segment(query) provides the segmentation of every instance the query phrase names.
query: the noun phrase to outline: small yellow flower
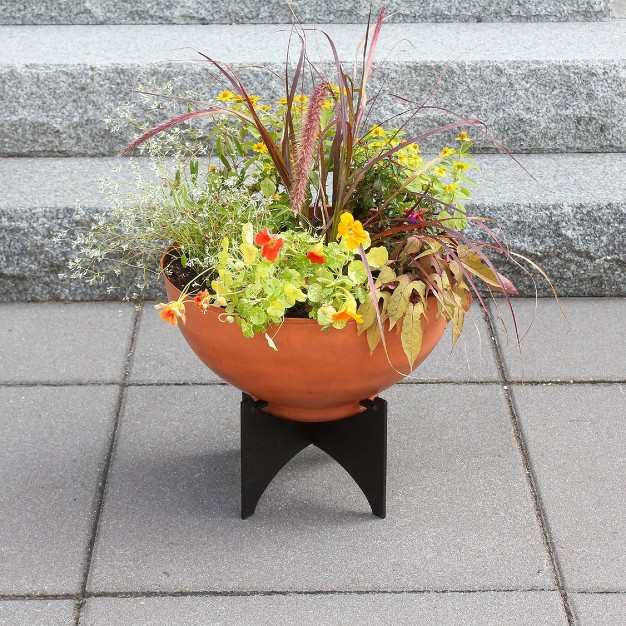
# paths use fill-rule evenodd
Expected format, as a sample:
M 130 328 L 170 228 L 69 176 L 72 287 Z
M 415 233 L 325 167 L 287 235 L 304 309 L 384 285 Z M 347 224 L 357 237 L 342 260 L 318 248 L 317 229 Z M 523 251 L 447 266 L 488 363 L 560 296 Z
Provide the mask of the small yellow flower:
M 444 189 L 449 192 L 452 192 L 457 189 L 458 185 L 457 183 L 453 183 L 445 185 L 444 184 Z
M 408 162 L 408 157 L 404 154 L 398 154 L 397 158 L 398 162 L 402 165 L 406 165 Z
M 448 174 L 447 173 L 445 169 L 441 167 L 438 167 L 434 169 L 434 173 L 438 176 L 440 177 L 444 177 Z
M 298 94 L 294 96 L 294 101 L 301 104 L 307 103 L 309 100 L 308 96 L 302 94 Z
M 465 171 L 469 169 L 469 165 L 465 164 L 467 163 L 461 162 L 459 161 L 454 164 L 454 168 L 458 171 Z
M 259 142 L 252 145 L 252 149 L 254 152 L 261 153 L 267 153 L 268 149 L 264 142 Z
M 444 158 L 448 156 L 449 155 L 454 153 L 454 150 L 448 147 L 444 147 L 441 152 L 440 155 L 440 157 Z
M 468 142 L 473 140 L 467 135 L 466 131 L 461 131 L 458 137 L 455 138 L 456 141 Z
M 284 97 L 277 101 L 277 104 L 282 105 L 287 105 L 288 101 L 286 97 Z
M 248 97 L 250 101 L 254 104 L 257 104 L 261 99 L 261 97 L 256 95 L 249 95 Z
M 267 111 L 271 109 L 271 105 L 267 104 L 265 104 L 261 106 L 261 107 L 263 111 Z
M 216 171 L 218 170 L 218 166 L 214 164 L 210 164 L 208 168 L 211 171 Z
M 328 110 L 333 109 L 335 104 L 334 99 L 330 98 L 328 98 L 324 100 L 322 104 L 322 108 Z
M 415 143 L 411 144 L 410 143 L 407 147 L 408 150 L 416 154 L 419 153 L 420 147 L 419 149 L 419 144 Z
M 266 171 L 271 171 L 273 168 L 272 164 L 268 163 L 267 163 L 263 165 L 263 170 Z
M 228 102 L 230 102 L 235 101 L 236 97 L 234 93 L 232 91 L 224 90 L 215 98 L 219 101 Z
M 328 83 L 328 85 L 333 93 L 338 94 L 339 94 L 339 86 L 335 84 L 331 83 Z
M 273 200 L 280 200 L 281 198 L 281 194 L 279 193 L 275 193 L 272 197 Z
M 338 230 L 337 239 L 344 238 L 347 250 L 352 250 L 357 248 L 368 240 L 368 234 L 364 229 L 362 224 L 359 220 L 354 220 L 353 216 L 348 212 L 344 212 L 340 218 L 340 222 L 338 226 Z
M 383 148 L 386 144 L 384 142 L 378 141 L 374 141 L 369 144 L 369 146 L 372 148 L 376 150 Z
M 379 137 L 385 134 L 385 132 L 383 128 L 378 125 L 373 125 L 370 129 L 369 134 L 375 137 Z

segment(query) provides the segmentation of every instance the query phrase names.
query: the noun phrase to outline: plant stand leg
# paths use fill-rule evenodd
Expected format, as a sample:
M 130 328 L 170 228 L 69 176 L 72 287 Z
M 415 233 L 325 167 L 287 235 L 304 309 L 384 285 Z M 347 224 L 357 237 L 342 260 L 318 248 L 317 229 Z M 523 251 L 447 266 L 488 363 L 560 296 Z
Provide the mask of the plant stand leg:
M 275 417 L 262 410 L 268 403 L 261 401 L 255 401 L 244 393 L 241 405 L 241 517 L 245 519 L 253 514 L 260 498 L 277 473 L 296 455 L 311 444 L 315 445 L 337 461 L 351 476 L 362 490 L 370 505 L 373 514 L 381 518 L 386 516 L 387 414 L 387 403 L 384 399 L 366 400 L 361 403 L 366 410 L 351 417 L 329 422 L 298 422 Z

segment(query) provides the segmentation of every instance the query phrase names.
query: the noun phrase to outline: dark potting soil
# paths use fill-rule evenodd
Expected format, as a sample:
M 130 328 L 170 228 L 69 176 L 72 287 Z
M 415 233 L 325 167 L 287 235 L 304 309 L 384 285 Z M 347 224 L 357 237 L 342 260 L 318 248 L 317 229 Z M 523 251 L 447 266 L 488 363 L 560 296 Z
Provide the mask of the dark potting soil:
M 207 275 L 209 284 L 215 277 L 215 276 L 205 274 L 195 282 L 191 282 L 197 278 L 198 274 L 195 270 L 189 267 L 183 267 L 180 258 L 168 253 L 164 262 L 165 271 L 172 284 L 182 291 L 187 285 L 192 284 L 189 293 L 192 297 L 199 291 L 206 289 Z M 310 307 L 303 303 L 298 302 L 292 307 L 286 310 L 286 317 L 295 318 L 309 318 Z

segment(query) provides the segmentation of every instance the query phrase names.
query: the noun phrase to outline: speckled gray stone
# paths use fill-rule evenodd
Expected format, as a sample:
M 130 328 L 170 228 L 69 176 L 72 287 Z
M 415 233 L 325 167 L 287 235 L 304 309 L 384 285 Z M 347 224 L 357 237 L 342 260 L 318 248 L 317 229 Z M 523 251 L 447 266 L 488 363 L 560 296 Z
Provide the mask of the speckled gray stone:
M 127 303 L 39 303 L 30 305 L 19 303 L 0 303 L 0 314 L 4 321 L 0 328 L 0 383 L 113 383 L 122 381 L 135 311 Z
M 388 517 L 383 521 L 372 516 L 362 494 L 352 480 L 333 460 L 313 448 L 300 454 L 282 471 L 263 496 L 253 518 L 240 520 L 239 435 L 239 392 L 220 385 L 210 386 L 130 388 L 109 477 L 106 503 L 95 548 L 89 585 L 90 591 L 155 590 L 206 590 L 235 591 L 268 590 L 380 590 L 551 589 L 552 580 L 504 399 L 499 388 L 491 386 L 401 385 L 384 394 L 390 402 L 389 425 Z
M 47 594 L 75 594 L 80 590 L 87 547 L 90 540 L 98 486 L 101 479 L 113 421 L 117 390 L 114 386 L 92 387 L 30 387 L 0 388 L 0 429 L 2 433 L 2 453 L 0 457 L 0 569 L 0 595 Z
M 130 3 L 119 0 L 82 0 L 78 3 L 70 0 L 23 0 L 19 2 L 0 0 L 0 24 L 98 24 L 203 23 L 273 23 L 291 20 L 292 14 L 288 5 L 292 6 L 300 20 L 315 22 L 359 23 L 367 21 L 369 3 L 355 0 L 290 0 L 268 0 L 261 3 L 253 0 L 215 0 L 209 4 L 200 0 L 182 0 L 174 4 L 159 0 L 146 0 Z M 436 3 L 411 2 L 392 0 L 388 4 L 388 12 L 395 22 L 443 21 L 537 21 L 600 20 L 609 18 L 610 0 L 531 0 L 527 2 L 520 0 L 486 0 L 470 3 L 459 0 L 442 0 Z
M 108 205 L 106 197 L 98 193 L 100 179 L 110 174 L 123 186 L 131 180 L 128 170 L 116 177 L 112 170 L 123 162 L 119 159 L 0 159 L 0 275 L 0 299 L 4 301 L 79 300 L 119 300 L 136 290 L 131 280 L 125 282 L 120 278 L 110 279 L 102 283 L 89 284 L 85 281 L 60 278 L 59 274 L 67 274 L 69 260 L 74 257 L 71 241 L 80 229 L 91 224 L 96 214 L 106 209 Z M 162 285 L 155 277 L 150 284 L 147 296 L 162 299 L 164 291 Z M 62 242 L 53 241 L 54 236 L 65 230 L 70 230 L 67 240 Z M 79 205 L 86 215 L 80 218 L 77 210 Z M 109 292 L 109 287 L 116 287 Z
M 74 626 L 73 612 L 74 602 L 70 600 L 21 600 L 17 601 L 0 601 L 0 626 Z
M 483 120 L 492 134 L 513 152 L 616 152 L 626 150 L 626 136 L 622 131 L 626 123 L 626 48 L 622 45 L 626 26 L 621 20 L 601 23 L 473 24 L 390 24 L 381 36 L 378 60 L 387 60 L 385 72 L 374 75 L 370 91 L 404 95 L 420 104 L 436 86 L 430 105 L 447 107 L 458 113 Z M 181 75 L 183 85 L 193 89 L 203 84 L 209 95 L 223 89 L 218 83 L 212 87 L 208 66 L 195 63 L 160 63 L 168 59 L 196 58 L 193 48 L 234 64 L 254 64 L 282 72 L 289 32 L 280 32 L 280 25 L 212 26 L 84 26 L 0 27 L 0 91 L 5 95 L 0 104 L 0 155 L 111 155 L 122 149 L 129 136 L 112 136 L 101 121 L 132 97 L 132 88 L 154 76 L 161 80 Z M 363 31 L 362 25 L 325 25 L 325 29 L 334 37 L 341 58 L 350 62 Z M 250 89 L 270 100 L 280 97 L 283 83 L 269 74 L 250 69 L 239 72 Z M 452 117 L 434 109 L 425 110 L 406 127 L 414 132 L 452 121 Z M 378 100 L 376 119 L 384 119 L 405 109 L 407 104 L 386 95 Z M 312 40 L 312 60 L 330 71 L 332 58 L 320 35 L 319 54 Z M 495 149 L 486 140 L 481 149 Z
M 570 594 L 570 599 L 580 624 L 584 626 L 626 626 L 626 593 L 617 594 L 613 593 L 607 594 L 578 594 Z
M 477 159 L 483 170 L 476 177 L 480 185 L 468 210 L 473 214 L 494 219 L 488 225 L 516 252 L 527 255 L 546 269 L 561 296 L 626 296 L 626 178 L 626 159 L 624 155 L 570 154 L 566 155 L 516 155 L 536 181 L 508 157 L 501 155 L 479 155 Z M 72 253 L 69 242 L 60 244 L 50 241 L 53 235 L 65 229 L 89 223 L 96 212 L 106 209 L 106 198 L 97 194 L 98 180 L 123 161 L 111 158 L 40 158 L 36 159 L 0 159 L 0 298 L 4 300 L 121 299 L 128 289 L 107 292 L 108 287 L 121 284 L 119 280 L 90 285 L 82 281 L 59 279 Z M 502 261 L 497 267 L 516 284 L 521 294 L 531 297 L 535 292 L 532 280 L 516 265 Z M 163 288 L 155 278 L 148 293 L 148 298 L 163 299 Z M 549 295 L 551 290 L 539 274 L 534 273 L 540 295 Z M 76 217 L 76 204 L 80 199 L 86 219 Z M 122 183 L 128 179 L 128 171 L 117 179 Z M 473 235 L 481 236 L 480 229 L 473 228 Z
M 626 405 L 626 385 L 596 386 L 586 385 L 556 386 L 513 386 L 513 397 L 520 419 L 551 535 L 565 583 L 570 591 L 624 591 L 626 587 L 626 424 L 624 409 Z M 614 624 L 609 619 L 604 624 Z
M 525 256 L 541 266 L 551 279 L 560 296 L 619 296 L 626 294 L 626 154 L 571 154 L 567 155 L 516 155 L 532 177 L 507 156 L 492 161 L 482 155 L 478 160 L 484 170 L 475 178 L 481 186 L 476 192 L 476 201 L 467 206 L 471 214 L 489 217 L 493 220 L 487 224 L 512 251 Z M 499 260 L 498 269 L 512 280 L 522 294 L 535 296 L 535 286 L 541 296 L 552 296 L 548 283 L 524 261 L 517 259 L 531 274 L 511 262 Z M 490 240 L 482 230 L 474 226 L 468 232 L 486 241 Z
M 495 323 L 498 342 L 502 353 L 507 379 L 515 381 L 626 381 L 626 360 L 623 355 L 626 345 L 626 298 L 568 298 L 561 301 L 562 311 L 554 299 L 545 298 L 537 301 L 530 299 L 513 301 L 513 305 L 522 342 L 520 349 L 516 342 L 511 315 L 504 301 L 499 300 L 498 304 L 506 329 L 499 323 Z M 493 303 L 489 306 L 493 315 L 497 315 L 497 310 Z
M 611 16 L 616 19 L 626 19 L 626 0 L 614 0 L 611 6 Z
M 263 626 L 270 623 L 276 626 L 310 625 L 333 626 L 340 624 L 360 624 L 406 626 L 421 624 L 433 626 L 526 626 L 531 623 L 535 626 L 565 626 L 566 621 L 556 592 L 481 592 L 468 594 L 456 593 L 435 594 L 431 593 L 408 594 L 314 595 L 225 597 L 131 598 L 96 598 L 88 600 L 80 626 L 169 626 L 174 623 L 189 626 L 206 626 L 208 614 L 212 624 L 223 626 Z

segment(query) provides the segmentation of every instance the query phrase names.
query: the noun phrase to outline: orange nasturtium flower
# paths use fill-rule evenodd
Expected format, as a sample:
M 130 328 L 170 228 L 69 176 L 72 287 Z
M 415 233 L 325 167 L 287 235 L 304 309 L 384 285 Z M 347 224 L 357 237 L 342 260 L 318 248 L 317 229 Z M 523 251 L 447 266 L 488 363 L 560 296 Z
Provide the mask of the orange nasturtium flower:
M 276 260 L 280 250 L 284 244 L 284 240 L 276 234 L 271 234 L 266 226 L 265 228 L 254 236 L 254 243 L 259 246 L 262 246 L 262 256 L 272 262 Z
M 318 264 L 322 264 L 326 261 L 323 252 L 323 244 L 320 242 L 313 247 L 306 255 L 309 260 L 313 263 Z
M 339 322 L 348 321 L 351 319 L 355 320 L 358 323 L 363 323 L 363 317 L 356 312 L 356 305 L 354 301 L 349 301 L 344 304 L 332 317 L 334 322 Z
M 341 216 L 339 225 L 337 239 L 344 238 L 348 250 L 356 249 L 368 240 L 368 234 L 364 229 L 361 222 L 354 219 L 350 213 L 344 212 Z
M 199 292 L 195 295 L 194 300 L 195 304 L 199 306 L 204 312 L 208 309 L 210 305 L 210 295 L 207 289 Z
M 164 309 L 160 311 L 160 316 L 164 321 L 173 326 L 177 326 L 178 322 L 178 318 L 182 320 L 183 324 L 186 322 L 185 311 L 185 304 L 181 301 L 171 301 L 166 304 L 162 303 L 155 305 L 155 309 Z

